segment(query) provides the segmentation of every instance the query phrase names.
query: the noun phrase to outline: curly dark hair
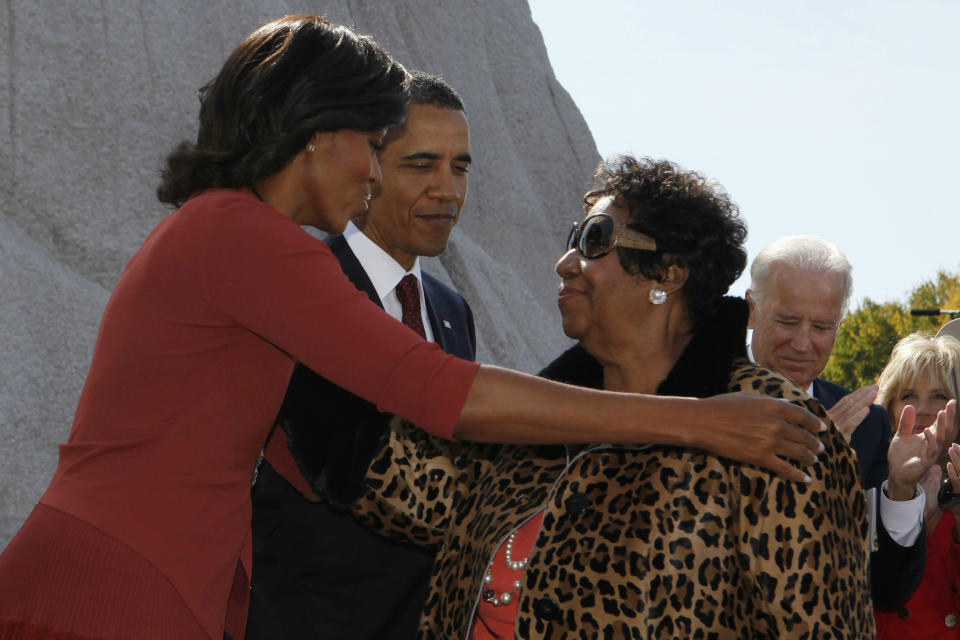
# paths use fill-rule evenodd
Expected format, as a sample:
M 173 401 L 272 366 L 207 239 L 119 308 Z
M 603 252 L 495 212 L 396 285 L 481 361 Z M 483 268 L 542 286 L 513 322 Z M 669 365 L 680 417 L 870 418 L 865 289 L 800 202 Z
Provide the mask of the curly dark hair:
M 406 70 L 373 40 L 318 16 L 296 15 L 274 20 L 251 33 L 231 54 L 216 77 L 200 90 L 199 128 L 196 143 L 182 142 L 168 157 L 157 194 L 160 201 L 179 206 L 194 194 L 211 187 L 254 187 L 255 183 L 280 171 L 307 143 L 316 132 L 343 129 L 373 132 L 403 121 L 409 99 Z
M 743 245 L 747 236 L 746 223 L 739 217 L 739 209 L 719 184 L 708 182 L 702 174 L 685 170 L 670 161 L 618 156 L 600 163 L 594 175 L 594 186 L 584 197 L 587 210 L 601 198 L 612 196 L 629 209 L 628 227 L 655 238 L 659 251 L 651 252 L 617 247 L 620 264 L 629 272 L 662 282 L 670 265 L 686 266 L 690 272 L 683 290 L 694 328 L 713 312 L 714 306 L 744 270 L 747 256 Z

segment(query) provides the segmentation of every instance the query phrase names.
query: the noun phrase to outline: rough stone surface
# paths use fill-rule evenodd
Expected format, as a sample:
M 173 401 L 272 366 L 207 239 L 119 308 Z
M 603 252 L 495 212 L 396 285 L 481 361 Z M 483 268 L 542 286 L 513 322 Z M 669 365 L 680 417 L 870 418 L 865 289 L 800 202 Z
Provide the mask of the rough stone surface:
M 43 491 L 56 466 L 57 444 L 66 439 L 92 352 L 100 315 L 125 263 L 153 226 L 169 212 L 153 196 L 163 159 L 176 142 L 195 135 L 198 88 L 213 76 L 238 41 L 262 22 L 290 13 L 319 13 L 373 35 L 406 65 L 444 75 L 464 96 L 471 128 L 473 156 L 468 202 L 445 256 L 425 261 L 425 268 L 457 287 L 471 301 L 477 318 L 481 360 L 534 372 L 569 342 L 560 333 L 555 306 L 557 279 L 552 270 L 569 222 L 580 214 L 580 198 L 598 157 L 590 132 L 571 99 L 553 76 L 541 35 L 525 2 L 514 0 L 430 0 L 295 2 L 260 0 L 168 0 L 156 3 L 70 0 L 7 0 L 0 9 L 0 342 L 0 426 L 4 447 L 0 462 L 0 548 L 5 546 Z

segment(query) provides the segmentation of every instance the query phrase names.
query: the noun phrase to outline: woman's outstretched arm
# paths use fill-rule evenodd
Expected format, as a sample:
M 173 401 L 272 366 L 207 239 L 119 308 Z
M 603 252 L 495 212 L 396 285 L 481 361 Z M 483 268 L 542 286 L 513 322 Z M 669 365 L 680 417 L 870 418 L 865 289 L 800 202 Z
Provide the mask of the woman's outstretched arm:
M 785 400 L 738 393 L 726 394 L 704 399 L 641 395 L 587 389 L 554 382 L 499 367 L 482 365 L 477 372 L 454 430 L 455 437 L 466 440 L 512 443 L 578 443 L 597 442 L 667 444 L 702 448 L 720 456 L 756 464 L 791 480 L 809 481 L 807 474 L 792 465 L 787 459 L 803 464 L 812 464 L 823 447 L 814 434 L 827 428 L 818 418 L 804 409 Z
M 820 444 L 812 434 L 820 429 L 819 419 L 783 401 L 764 398 L 730 396 L 705 399 L 654 397 L 588 390 L 539 379 L 528 374 L 457 360 L 383 312 L 349 282 L 329 248 L 303 232 L 294 222 L 248 194 L 237 192 L 221 196 L 217 208 L 202 211 L 202 233 L 195 233 L 205 267 L 201 276 L 211 305 L 228 319 L 243 326 L 339 386 L 440 437 L 492 442 L 541 444 L 588 442 L 624 442 L 696 446 L 726 457 L 758 464 L 790 479 L 803 480 L 807 475 L 790 465 L 786 459 L 805 464 L 813 461 Z M 179 215 L 200 215 L 187 204 Z

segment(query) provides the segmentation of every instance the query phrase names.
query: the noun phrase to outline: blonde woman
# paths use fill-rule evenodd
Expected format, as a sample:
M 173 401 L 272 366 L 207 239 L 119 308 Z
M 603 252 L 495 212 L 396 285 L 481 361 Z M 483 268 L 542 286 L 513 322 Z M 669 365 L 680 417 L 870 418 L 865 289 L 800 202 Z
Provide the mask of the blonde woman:
M 938 504 L 937 495 L 942 472 L 937 467 L 924 484 L 927 504 L 926 514 L 927 560 L 924 576 L 917 590 L 906 604 L 895 612 L 876 613 L 878 638 L 945 639 L 960 639 L 960 536 L 960 505 L 944 509 Z M 939 413 L 960 396 L 960 341 L 950 335 L 940 335 L 936 338 L 914 333 L 897 343 L 879 379 L 878 403 L 885 407 L 894 423 L 904 416 L 904 426 L 912 425 L 915 434 L 936 422 Z M 960 494 L 960 445 L 956 444 L 957 421 L 954 410 L 952 424 L 940 457 L 940 465 L 945 466 L 953 494 Z

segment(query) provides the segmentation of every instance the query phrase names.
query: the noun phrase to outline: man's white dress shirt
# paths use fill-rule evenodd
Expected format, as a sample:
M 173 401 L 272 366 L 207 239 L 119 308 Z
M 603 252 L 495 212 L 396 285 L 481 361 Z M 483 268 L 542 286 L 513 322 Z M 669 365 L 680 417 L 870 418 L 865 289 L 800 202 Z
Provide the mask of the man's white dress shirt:
M 420 297 L 421 314 L 427 340 L 435 341 L 427 312 L 418 256 L 411 270 L 407 271 L 391 256 L 367 236 L 351 221 L 344 232 L 343 236 L 367 274 L 386 312 L 396 319 L 402 322 L 402 307 L 397 297 L 395 288 L 406 275 L 413 274 L 417 280 Z

